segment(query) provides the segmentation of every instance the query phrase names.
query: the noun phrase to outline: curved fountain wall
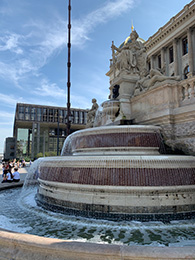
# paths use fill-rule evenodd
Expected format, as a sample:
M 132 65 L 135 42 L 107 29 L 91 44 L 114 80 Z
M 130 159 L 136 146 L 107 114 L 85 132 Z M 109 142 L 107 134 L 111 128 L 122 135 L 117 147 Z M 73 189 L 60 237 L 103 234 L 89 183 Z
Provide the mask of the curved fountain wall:
M 42 162 L 40 166 L 39 183 L 40 183 L 37 195 L 37 200 L 38 204 L 48 209 L 68 214 L 74 214 L 87 217 L 101 218 L 115 220 L 140 220 L 144 221 L 153 220 L 159 220 L 168 221 L 172 219 L 179 219 L 190 218 L 194 216 L 195 204 L 195 158 L 191 156 L 168 156 L 159 154 L 161 144 L 160 133 L 160 128 L 152 126 L 113 126 L 111 127 L 100 127 L 78 131 L 70 136 L 65 143 L 62 154 L 67 156 L 56 157 Z

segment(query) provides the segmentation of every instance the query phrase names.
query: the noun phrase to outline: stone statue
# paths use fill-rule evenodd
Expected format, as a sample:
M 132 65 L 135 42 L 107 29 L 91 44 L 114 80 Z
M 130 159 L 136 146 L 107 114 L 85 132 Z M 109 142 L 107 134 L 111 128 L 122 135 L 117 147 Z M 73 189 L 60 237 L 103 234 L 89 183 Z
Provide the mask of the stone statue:
M 147 55 L 146 54 L 146 50 L 144 46 L 141 42 L 137 40 L 139 36 L 138 35 L 136 31 L 132 31 L 130 35 L 130 42 L 128 42 L 121 47 L 122 48 L 117 48 L 112 41 L 112 43 L 111 49 L 112 47 L 112 64 L 114 71 L 114 75 L 116 69 L 125 71 L 128 73 L 139 73 L 145 69 L 146 67 L 146 59 Z
M 88 111 L 87 116 L 87 127 L 93 127 L 93 125 L 95 118 L 96 112 L 99 106 L 98 107 L 97 101 L 94 97 L 92 100 L 92 106 L 90 110 Z
M 135 96 L 144 90 L 146 90 L 160 82 L 168 81 L 168 83 L 173 83 L 176 81 L 180 80 L 180 76 L 166 76 L 162 74 L 159 70 L 155 69 L 151 69 L 149 73 L 148 74 L 145 70 L 145 73 L 141 74 L 141 76 L 140 80 L 137 81 L 135 88 L 134 96 Z

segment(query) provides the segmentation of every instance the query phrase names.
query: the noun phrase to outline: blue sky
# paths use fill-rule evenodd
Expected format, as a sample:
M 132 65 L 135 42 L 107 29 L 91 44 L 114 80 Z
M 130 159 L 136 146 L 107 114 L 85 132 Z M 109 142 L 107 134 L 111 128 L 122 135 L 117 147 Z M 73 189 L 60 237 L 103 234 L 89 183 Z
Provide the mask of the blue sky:
M 5 138 L 12 135 L 16 102 L 36 104 L 62 106 L 66 106 L 67 62 L 67 30 L 68 0 L 0 0 L 0 153 L 3 153 L 4 142 Z M 109 69 L 109 60 L 111 57 L 111 44 L 113 39 L 116 46 L 119 46 L 126 38 L 130 34 L 132 20 L 136 30 L 141 38 L 146 40 L 152 35 L 172 17 L 191 1 L 178 0 L 84 0 L 72 0 L 72 37 L 71 60 L 72 64 L 71 71 L 71 106 L 79 108 L 91 108 L 91 99 L 95 97 L 99 104 L 107 99 L 109 92 L 109 79 L 105 74 Z

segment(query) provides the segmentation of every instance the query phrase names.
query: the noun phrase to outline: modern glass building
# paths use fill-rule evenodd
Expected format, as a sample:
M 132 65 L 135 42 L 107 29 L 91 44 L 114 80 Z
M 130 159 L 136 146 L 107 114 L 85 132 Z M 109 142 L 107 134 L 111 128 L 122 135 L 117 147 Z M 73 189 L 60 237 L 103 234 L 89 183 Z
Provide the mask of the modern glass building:
M 29 157 L 32 159 L 36 158 L 40 152 L 44 157 L 48 153 L 55 155 L 60 154 L 64 141 L 67 135 L 66 132 L 67 124 L 66 126 L 67 118 L 67 109 L 63 107 L 44 106 L 31 104 L 17 103 L 16 108 L 15 116 L 14 129 L 13 135 L 16 141 L 16 157 L 21 159 L 25 157 Z M 71 108 L 71 133 L 77 130 L 84 129 L 86 124 L 87 110 Z

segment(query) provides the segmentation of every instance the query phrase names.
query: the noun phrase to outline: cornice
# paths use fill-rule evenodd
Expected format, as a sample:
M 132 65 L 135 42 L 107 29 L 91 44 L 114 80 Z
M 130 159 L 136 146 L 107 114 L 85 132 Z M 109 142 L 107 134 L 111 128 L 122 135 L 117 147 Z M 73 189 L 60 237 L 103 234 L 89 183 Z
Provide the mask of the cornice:
M 163 40 L 173 33 L 179 27 L 187 21 L 193 20 L 195 23 L 195 0 L 193 0 L 188 4 L 175 16 L 170 19 L 163 27 L 159 28 L 159 30 L 144 43 L 148 51 L 153 48 Z

